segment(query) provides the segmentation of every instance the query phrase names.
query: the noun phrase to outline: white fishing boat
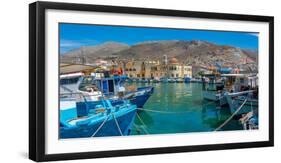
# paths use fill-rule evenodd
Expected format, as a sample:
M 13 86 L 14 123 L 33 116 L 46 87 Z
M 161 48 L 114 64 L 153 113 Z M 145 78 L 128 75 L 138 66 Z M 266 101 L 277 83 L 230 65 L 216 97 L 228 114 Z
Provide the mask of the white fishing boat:
M 258 87 L 258 78 L 256 74 L 221 74 L 218 76 L 211 76 L 209 75 L 210 82 L 206 85 L 205 81 L 204 83 L 203 81 L 203 98 L 209 100 L 219 102 L 220 105 L 223 105 L 228 104 L 226 97 L 226 93 L 236 93 L 241 92 L 252 89 L 252 90 Z M 257 100 L 253 99 L 251 99 L 251 103 L 249 99 L 246 103 L 246 105 L 257 105 Z M 242 104 L 244 97 L 245 96 L 237 96 L 236 98 L 238 103 Z
M 202 76 L 202 92 L 203 98 L 210 101 L 219 102 L 220 106 L 228 104 L 227 103 L 224 93 L 225 93 L 224 86 L 223 82 L 220 80 L 218 80 L 219 76 L 212 74 L 205 75 L 207 74 L 205 74 L 203 78 Z
M 199 78 L 191 78 L 190 82 L 193 83 L 201 83 L 203 81 Z
M 230 108 L 230 110 L 232 114 L 234 113 L 238 115 L 241 114 L 245 114 L 253 111 L 257 109 L 258 107 L 258 99 L 253 95 L 255 91 L 256 90 L 246 90 L 248 91 L 244 91 L 232 93 L 229 92 L 225 94 L 228 104 Z
M 176 83 L 183 83 L 184 81 L 184 79 L 182 78 L 176 78 L 175 81 L 176 79 Z
M 176 79 L 174 78 L 169 78 L 167 79 L 168 83 L 175 83 L 176 81 Z

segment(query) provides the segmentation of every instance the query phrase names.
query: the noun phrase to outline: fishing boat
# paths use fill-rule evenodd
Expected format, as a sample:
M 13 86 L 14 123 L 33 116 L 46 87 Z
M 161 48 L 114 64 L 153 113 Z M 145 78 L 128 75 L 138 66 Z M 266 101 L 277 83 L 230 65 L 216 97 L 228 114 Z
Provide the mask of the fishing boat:
M 130 78 L 130 80 L 132 83 L 136 82 L 136 79 L 134 78 Z
M 193 83 L 201 83 L 202 82 L 200 78 L 191 78 L 190 82 Z
M 161 83 L 168 83 L 168 78 L 166 77 L 161 77 L 160 79 Z
M 241 114 L 245 114 L 255 110 L 258 108 L 258 99 L 255 97 L 253 95 L 255 91 L 256 90 L 246 90 L 248 91 L 244 91 L 232 93 L 228 92 L 225 94 L 228 104 L 230 108 L 231 113 Z
M 258 108 L 258 75 L 254 73 L 251 74 L 223 74 L 222 76 L 226 78 L 225 84 L 227 92 L 225 94 L 229 106 L 231 110 L 231 112 L 235 112 L 240 106 L 242 106 L 239 111 L 239 114 L 251 112 L 254 109 Z
M 150 86 L 134 88 L 130 87 L 130 89 L 126 90 L 125 85 L 124 87 L 126 76 L 116 76 L 105 78 L 97 78 L 92 75 L 90 76 L 85 76 L 83 80 L 81 82 L 79 86 L 79 90 L 81 91 L 85 90 L 88 86 L 96 86 L 103 94 L 106 97 L 110 99 L 128 99 L 139 108 L 142 108 L 146 102 L 153 93 L 154 91 L 154 87 Z
M 191 79 L 191 77 L 185 77 L 184 80 L 185 83 L 190 83 Z
M 246 105 L 256 107 L 258 106 L 258 99 L 256 98 L 248 98 L 245 104 Z M 243 102 L 243 100 L 244 102 L 247 97 L 243 96 L 238 96 L 236 100 L 237 100 L 239 104 L 242 104 Z
M 88 137 L 111 136 L 121 136 L 130 134 L 132 125 L 134 121 L 137 109 L 136 105 L 131 104 L 128 100 L 120 100 L 117 102 L 113 103 L 109 100 L 88 101 L 84 100 L 84 101 L 75 101 L 75 107 L 70 107 L 65 105 L 60 107 L 60 138 L 79 138 Z
M 142 83 L 148 83 L 149 81 L 149 79 L 146 79 L 144 78 L 139 81 Z
M 219 105 L 222 106 L 228 103 L 226 102 L 228 101 L 226 101 L 224 93 L 218 90 L 219 89 L 210 90 L 212 89 L 208 89 L 204 91 L 203 90 L 202 96 L 203 94 L 203 98 L 210 101 L 219 102 Z
M 161 82 L 159 78 L 154 78 L 153 80 L 152 78 L 152 83 L 157 83 Z
M 216 75 L 212 74 L 204 74 L 202 78 L 202 94 L 203 98 L 210 101 L 219 102 L 219 105 L 222 106 L 227 104 L 226 97 L 225 99 L 224 92 L 225 94 L 224 88 L 224 84 L 220 82 L 216 82 L 218 77 Z
M 82 78 L 85 74 L 81 72 L 77 72 L 79 73 L 74 73 L 64 74 L 60 75 L 60 92 L 61 94 L 65 94 L 69 93 L 74 92 L 77 90 L 78 90 L 78 86 L 79 84 L 82 80 Z
M 175 83 L 176 81 L 176 79 L 172 78 L 168 78 L 168 83 Z
M 176 78 L 175 81 L 176 79 L 176 83 L 183 83 L 184 81 L 184 79 L 182 78 Z
M 137 83 L 141 83 L 141 79 L 137 78 L 136 78 L 133 80 Z
M 74 101 L 76 96 L 73 96 L 73 93 L 82 93 L 88 90 L 85 89 L 93 89 L 95 86 L 106 98 L 115 100 L 119 98 L 128 99 L 139 108 L 143 107 L 143 106 L 152 94 L 154 90 L 153 86 L 145 87 L 141 87 L 128 90 L 124 86 L 128 77 L 119 75 L 111 76 L 108 72 L 104 71 L 98 72 L 96 71 L 96 67 L 87 65 L 73 64 L 60 64 L 60 97 L 70 99 L 71 97 Z M 74 105 L 76 104 L 71 104 Z
M 124 83 L 126 77 L 122 76 L 116 76 L 108 78 L 97 78 L 93 76 L 85 76 L 81 73 L 75 75 L 71 74 L 61 76 L 60 84 L 61 96 L 69 96 L 69 93 L 78 92 L 82 93 L 84 92 L 91 87 L 96 87 L 96 89 L 100 90 L 103 95 L 108 98 L 111 99 L 116 99 L 120 98 L 124 99 L 128 99 L 139 108 L 142 108 L 146 102 L 153 93 L 155 89 L 151 86 L 143 87 L 136 88 L 132 90 L 125 90 Z M 98 94 L 98 96 L 101 96 L 101 94 Z
M 257 88 L 257 83 L 258 78 L 256 74 L 222 74 L 216 75 L 210 74 L 212 75 L 207 75 L 203 78 L 203 82 L 206 76 L 207 76 L 210 81 L 207 85 L 205 81 L 202 85 L 203 89 L 203 98 L 209 100 L 213 101 L 217 101 L 222 105 L 228 104 L 226 97 L 226 93 L 237 93 Z M 252 100 L 250 103 L 249 99 L 246 103 L 246 105 L 257 105 L 258 101 L 254 99 L 250 99 Z M 242 104 L 245 98 L 244 96 L 237 96 L 236 99 L 238 103 Z

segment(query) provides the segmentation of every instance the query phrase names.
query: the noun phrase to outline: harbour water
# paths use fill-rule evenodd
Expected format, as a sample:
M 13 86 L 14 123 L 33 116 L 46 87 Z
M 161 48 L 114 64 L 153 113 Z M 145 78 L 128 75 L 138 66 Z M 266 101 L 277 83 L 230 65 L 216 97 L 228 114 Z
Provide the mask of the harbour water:
M 204 132 L 213 131 L 219 126 L 228 118 L 232 115 L 228 107 L 219 107 L 215 102 L 203 100 L 202 93 L 202 83 L 131 83 L 126 85 L 143 86 L 153 86 L 155 90 L 153 94 L 145 104 L 143 110 L 139 110 L 135 119 L 134 125 L 132 129 L 131 135 L 156 134 L 182 133 L 197 132 Z M 233 118 L 230 122 L 221 129 L 221 131 L 234 130 L 241 130 L 243 129 L 241 125 L 237 119 Z

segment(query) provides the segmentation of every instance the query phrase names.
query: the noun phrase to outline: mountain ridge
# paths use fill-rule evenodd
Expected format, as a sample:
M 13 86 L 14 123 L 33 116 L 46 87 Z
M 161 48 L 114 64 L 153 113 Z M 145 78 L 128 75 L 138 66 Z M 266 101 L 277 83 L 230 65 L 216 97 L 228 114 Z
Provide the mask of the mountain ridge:
M 117 42 L 106 42 L 102 44 L 94 46 L 82 47 L 67 53 L 61 56 L 61 62 L 73 62 L 75 57 L 85 57 L 88 63 L 94 63 L 96 59 L 100 59 L 111 60 L 115 59 L 126 60 L 161 60 L 165 54 L 169 58 L 176 58 L 183 62 L 187 62 L 191 64 L 207 65 L 219 61 L 225 62 L 231 64 L 237 64 L 241 62 L 241 60 L 246 58 L 252 62 L 256 62 L 258 55 L 258 51 L 252 51 L 248 49 L 242 49 L 237 47 L 225 45 L 220 45 L 206 41 L 198 40 L 162 40 L 158 41 L 147 41 L 135 44 L 131 46 L 123 43 Z

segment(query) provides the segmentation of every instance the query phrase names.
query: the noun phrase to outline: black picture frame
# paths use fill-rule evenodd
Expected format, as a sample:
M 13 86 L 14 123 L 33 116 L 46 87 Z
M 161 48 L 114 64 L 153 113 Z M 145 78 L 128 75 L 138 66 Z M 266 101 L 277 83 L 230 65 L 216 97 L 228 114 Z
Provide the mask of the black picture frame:
M 274 146 L 274 117 L 273 113 L 274 97 L 274 25 L 274 18 L 269 16 L 246 15 L 230 14 L 214 13 L 204 12 L 184 11 L 160 9 L 142 8 L 124 7 L 96 5 L 66 3 L 46 2 L 35 2 L 29 5 L 29 159 L 36 161 L 50 161 L 61 160 L 80 159 L 93 158 L 108 157 L 125 156 L 140 155 L 183 152 L 217 150 L 242 148 L 265 147 Z M 45 11 L 48 9 L 78 11 L 88 11 L 131 14 L 152 15 L 184 17 L 199 18 L 246 21 L 265 22 L 269 22 L 269 89 L 269 107 L 269 141 L 255 142 L 222 144 L 204 145 L 169 147 L 158 147 L 147 149 L 119 150 L 114 151 L 86 152 L 81 153 L 51 154 L 45 154 L 45 103 L 45 38 Z

